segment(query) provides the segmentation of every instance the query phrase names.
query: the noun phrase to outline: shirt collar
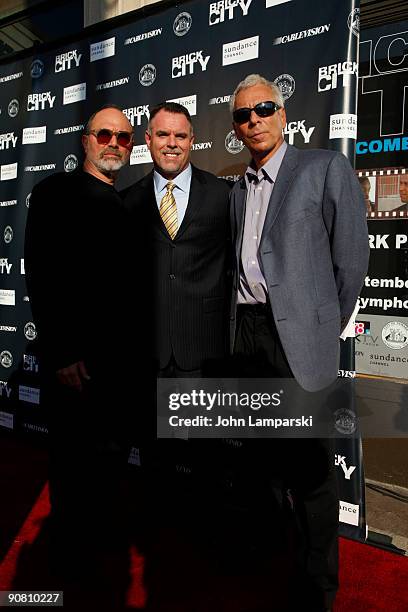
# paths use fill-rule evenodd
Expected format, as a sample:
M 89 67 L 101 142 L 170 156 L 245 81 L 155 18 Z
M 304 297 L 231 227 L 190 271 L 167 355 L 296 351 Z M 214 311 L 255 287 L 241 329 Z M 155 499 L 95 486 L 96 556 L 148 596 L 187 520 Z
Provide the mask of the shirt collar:
M 183 171 L 174 178 L 170 180 L 176 187 L 184 192 L 189 192 L 189 187 L 191 182 L 191 178 L 192 172 L 191 164 L 189 164 Z M 165 190 L 169 179 L 164 178 L 158 171 L 154 170 L 153 178 L 156 191 L 159 193 L 164 190 Z
M 284 140 L 279 148 L 269 160 L 257 171 L 252 161 L 250 165 L 247 168 L 245 176 L 246 183 L 248 188 L 249 181 L 252 177 L 256 177 L 259 179 L 264 178 L 272 182 L 276 182 L 277 175 L 287 148 L 287 144 Z

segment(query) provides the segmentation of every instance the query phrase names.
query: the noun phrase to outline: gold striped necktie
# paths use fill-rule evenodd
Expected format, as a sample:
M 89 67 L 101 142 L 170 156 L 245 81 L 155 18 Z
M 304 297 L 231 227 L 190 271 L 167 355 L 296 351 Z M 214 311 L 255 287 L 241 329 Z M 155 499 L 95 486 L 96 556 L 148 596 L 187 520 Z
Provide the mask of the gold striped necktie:
M 171 239 L 173 240 L 176 235 L 178 228 L 178 223 L 177 208 L 175 199 L 173 194 L 173 190 L 176 186 L 170 180 L 166 186 L 167 190 L 166 193 L 162 199 L 160 205 L 160 214 L 164 224 Z

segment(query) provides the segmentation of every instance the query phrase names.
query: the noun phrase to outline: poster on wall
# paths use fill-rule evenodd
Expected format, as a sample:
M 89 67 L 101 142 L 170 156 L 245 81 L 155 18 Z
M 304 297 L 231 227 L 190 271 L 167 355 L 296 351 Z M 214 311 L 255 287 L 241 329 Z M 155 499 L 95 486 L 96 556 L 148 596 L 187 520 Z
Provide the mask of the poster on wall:
M 404 338 L 404 331 L 408 325 L 408 245 L 407 241 L 408 223 L 408 171 L 407 167 L 408 151 L 408 98 L 407 94 L 408 60 L 405 50 L 408 43 L 408 29 L 406 21 L 365 30 L 361 33 L 360 50 L 358 106 L 359 117 L 358 132 L 356 147 L 356 163 L 357 173 L 366 202 L 371 251 L 369 269 L 361 294 L 359 320 L 364 332 L 356 337 L 356 370 L 360 373 L 407 379 L 407 370 L 403 366 L 406 349 L 403 341 L 389 342 L 386 338 Z
M 369 314 L 358 320 L 358 324 L 365 331 L 356 338 L 356 365 L 359 372 L 367 374 L 377 375 L 401 378 L 405 378 L 408 365 L 408 330 L 407 319 L 403 319 L 390 315 L 386 316 Z
M 406 47 L 408 43 L 408 31 L 407 22 L 401 22 L 363 30 L 360 39 L 358 114 L 359 118 L 356 148 L 356 168 L 365 169 L 404 168 L 407 164 L 408 142 L 408 104 L 407 87 L 408 57 L 406 53 Z
M 361 373 L 399 378 L 407 378 L 408 334 L 408 221 L 398 216 L 406 213 L 397 209 L 383 212 L 384 216 L 376 220 L 369 221 L 370 265 L 360 297 L 360 308 L 356 325 L 356 341 L 355 348 L 356 370 Z M 407 175 L 390 175 L 392 179 L 404 177 Z M 392 199 L 396 202 L 398 198 L 393 195 Z

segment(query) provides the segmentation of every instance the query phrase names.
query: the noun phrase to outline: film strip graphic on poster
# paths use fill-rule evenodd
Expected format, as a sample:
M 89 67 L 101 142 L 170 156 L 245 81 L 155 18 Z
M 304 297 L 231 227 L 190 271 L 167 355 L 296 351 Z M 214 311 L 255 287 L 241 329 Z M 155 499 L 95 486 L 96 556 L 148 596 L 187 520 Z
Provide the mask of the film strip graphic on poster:
M 368 219 L 401 219 L 408 218 L 408 170 L 405 168 L 387 168 L 381 169 L 360 170 L 356 173 L 363 191 L 366 203 Z
M 356 103 L 358 70 L 357 51 L 359 28 L 359 8 L 353 0 L 334 3 L 318 0 L 312 6 L 304 0 L 251 0 L 207 2 L 192 0 L 175 5 L 161 3 L 148 10 L 137 11 L 83 32 L 83 37 L 36 50 L 36 54 L 0 64 L 1 111 L 0 116 L 0 314 L 2 327 L 0 331 L 0 424 L 9 428 L 15 427 L 46 433 L 47 426 L 40 402 L 40 367 L 36 352 L 37 333 L 32 318 L 24 280 L 23 240 L 26 215 L 33 186 L 47 175 L 60 171 L 72 172 L 82 161 L 81 134 L 88 117 L 106 102 L 120 106 L 135 128 L 135 144 L 129 166 L 121 172 L 117 187 L 121 189 L 139 179 L 152 169 L 151 159 L 144 141 L 144 133 L 151 107 L 162 100 L 176 100 L 188 108 L 193 118 L 196 133 L 191 160 L 198 166 L 227 179 L 237 180 L 248 163 L 248 154 L 232 130 L 229 99 L 237 83 L 250 73 L 260 73 L 276 83 L 284 95 L 288 122 L 285 131 L 286 141 L 299 147 L 326 148 L 342 151 L 353 161 L 357 127 Z M 343 482 L 353 489 L 344 495 L 346 507 L 341 518 L 360 537 L 364 537 L 363 479 L 356 469 L 351 479 Z M 340 372 L 354 374 L 352 340 L 347 345 Z M 349 448 L 347 463 L 362 465 L 359 448 Z M 112 234 L 112 253 L 116 239 Z

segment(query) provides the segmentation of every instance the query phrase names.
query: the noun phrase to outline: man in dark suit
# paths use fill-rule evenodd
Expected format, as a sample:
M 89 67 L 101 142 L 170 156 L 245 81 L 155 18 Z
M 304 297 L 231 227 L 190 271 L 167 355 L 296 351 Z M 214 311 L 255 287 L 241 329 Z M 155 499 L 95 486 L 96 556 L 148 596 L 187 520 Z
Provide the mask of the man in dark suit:
M 126 406 L 119 396 L 126 374 L 127 359 L 123 348 L 129 322 L 123 311 L 130 302 L 127 292 L 129 281 L 126 271 L 126 255 L 119 239 L 125 226 L 121 199 L 114 186 L 119 170 L 128 162 L 133 144 L 133 129 L 119 107 L 107 106 L 93 114 L 87 123 L 82 138 L 85 154 L 84 166 L 71 173 L 64 172 L 51 175 L 36 185 L 32 192 L 26 227 L 25 246 L 25 263 L 27 287 L 33 315 L 38 331 L 42 378 L 41 397 L 48 414 L 50 449 L 50 491 L 53 544 L 56 556 L 66 570 L 76 569 L 82 561 L 86 574 L 92 564 L 86 552 L 97 553 L 99 546 L 105 546 L 109 531 L 114 546 L 121 515 L 119 490 L 121 469 L 126 469 L 128 453 Z
M 194 139 L 192 122 L 188 110 L 180 104 L 168 102 L 160 104 L 151 110 L 146 139 L 154 164 L 154 170 L 127 191 L 124 201 L 135 227 L 139 227 L 139 251 L 145 249 L 144 263 L 139 267 L 146 282 L 147 294 L 150 298 L 151 322 L 148 332 L 153 339 L 154 370 L 162 377 L 185 377 L 200 376 L 203 367 L 226 356 L 228 345 L 227 327 L 229 300 L 227 277 L 229 236 L 228 183 L 191 165 L 190 154 Z
M 163 496 L 165 486 L 174 486 L 180 465 L 195 465 L 195 480 L 201 480 L 196 473 L 202 471 L 204 455 L 198 440 L 193 443 L 178 439 L 156 441 L 156 406 L 153 400 L 157 377 L 170 378 L 194 378 L 216 374 L 228 353 L 228 318 L 230 299 L 230 286 L 228 272 L 230 261 L 229 186 L 227 182 L 192 165 L 189 161 L 194 138 L 190 114 L 184 106 L 173 102 L 164 102 L 152 108 L 145 136 L 154 164 L 154 170 L 125 192 L 124 203 L 129 214 L 133 248 L 132 261 L 137 264 L 138 286 L 143 288 L 143 295 L 138 298 L 139 320 L 144 323 L 138 327 L 136 342 L 143 347 L 143 362 L 138 371 L 150 370 L 144 378 L 145 409 L 138 430 L 141 437 L 141 458 L 152 499 L 158 493 Z M 159 475 L 162 486 L 155 484 Z
M 323 150 L 299 150 L 285 143 L 283 138 L 286 116 L 281 92 L 276 86 L 259 75 L 250 75 L 237 86 L 231 100 L 234 130 L 251 154 L 252 160 L 241 180 L 236 184 L 231 194 L 231 213 L 235 253 L 235 269 L 231 318 L 231 346 L 239 364 L 241 375 L 263 377 L 293 377 L 303 389 L 314 392 L 324 388 L 337 378 L 339 359 L 339 335 L 352 314 L 366 273 L 369 253 L 364 199 L 359 184 L 347 159 L 339 153 Z M 271 465 L 279 465 L 278 473 L 283 485 L 291 490 L 304 541 L 295 593 L 300 596 L 293 609 L 324 610 L 331 608 L 336 592 L 338 580 L 337 542 L 338 504 L 332 452 L 329 441 L 306 440 L 272 440 L 264 447 L 258 439 L 250 448 L 256 458 L 255 470 L 263 463 L 269 465 L 264 471 L 267 476 Z

